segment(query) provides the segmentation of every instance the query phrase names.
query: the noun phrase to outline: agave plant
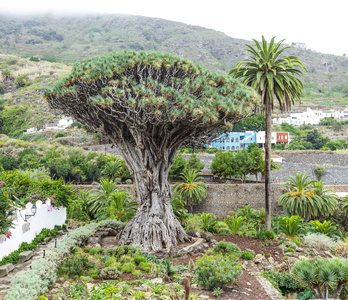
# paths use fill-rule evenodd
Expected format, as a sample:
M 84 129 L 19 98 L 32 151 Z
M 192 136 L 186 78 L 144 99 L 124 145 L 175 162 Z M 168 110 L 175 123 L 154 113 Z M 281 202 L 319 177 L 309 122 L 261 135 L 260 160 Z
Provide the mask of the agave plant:
M 282 195 L 278 200 L 279 204 L 283 205 L 291 215 L 297 215 L 307 219 L 322 216 L 326 216 L 333 213 L 337 206 L 337 197 L 330 190 L 324 189 L 321 180 L 317 184 L 314 180 L 309 180 L 309 176 L 299 173 L 292 177 L 287 177 L 288 183 L 282 185 L 290 188 L 289 192 Z
M 288 217 L 281 217 L 278 223 L 279 225 L 278 230 L 283 233 L 284 233 L 286 237 L 288 237 L 292 239 L 297 236 L 305 232 L 304 226 L 300 223 L 304 220 L 301 217 L 297 216 L 291 216 L 290 218 Z
M 180 177 L 185 181 L 175 187 L 174 192 L 180 196 L 184 200 L 186 205 L 190 207 L 191 214 L 193 209 L 193 206 L 199 203 L 206 197 L 207 193 L 207 185 L 202 182 L 197 181 L 203 178 L 198 176 L 198 171 L 189 169 L 184 171 Z
M 103 179 L 116 180 L 117 177 L 118 179 L 122 168 L 122 164 L 120 159 L 115 156 L 109 156 L 108 158 L 107 156 L 107 161 L 101 173 Z

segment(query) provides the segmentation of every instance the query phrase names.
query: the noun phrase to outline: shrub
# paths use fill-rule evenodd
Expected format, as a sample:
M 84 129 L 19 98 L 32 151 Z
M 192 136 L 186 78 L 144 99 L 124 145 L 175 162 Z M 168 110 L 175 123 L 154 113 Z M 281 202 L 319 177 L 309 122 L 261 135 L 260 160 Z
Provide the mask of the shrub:
M 141 250 L 132 246 L 125 245 L 114 248 L 111 248 L 106 251 L 105 254 L 105 255 L 112 256 L 118 258 L 119 258 L 123 255 L 126 254 L 133 257 L 138 255 L 141 254 Z
M 240 257 L 242 254 L 241 250 L 238 246 L 234 244 L 229 242 L 225 242 L 225 240 L 223 240 L 215 245 L 213 249 L 214 254 L 215 253 L 219 253 L 233 255 L 237 257 Z
M 60 131 L 56 133 L 55 138 L 59 138 L 67 136 L 66 135 L 66 133 L 64 131 Z
M 253 260 L 254 256 L 253 255 L 250 251 L 243 251 L 241 257 L 246 260 Z
M 305 242 L 309 247 L 314 248 L 318 250 L 334 250 L 337 244 L 335 241 L 326 235 L 322 234 L 314 233 L 310 233 L 303 237 L 303 238 Z
M 99 247 L 95 247 L 91 249 L 90 248 L 89 252 L 92 256 L 93 255 L 99 254 L 103 252 L 103 248 Z
M 297 280 L 295 278 L 291 273 L 283 272 L 267 271 L 261 274 L 261 275 L 271 282 L 273 286 L 279 290 L 284 297 L 290 293 L 298 293 L 304 291 L 305 287 Z
M 149 272 L 150 272 L 152 267 L 152 263 L 142 261 L 139 265 L 139 268 L 144 271 Z
M 100 277 L 103 279 L 117 279 L 120 273 L 119 272 L 116 268 L 110 267 L 105 267 L 107 268 L 103 268 L 100 272 Z
M 141 271 L 139 270 L 134 270 L 132 273 L 134 276 L 139 277 L 142 275 Z
M 99 271 L 95 269 L 92 269 L 88 271 L 88 276 L 89 276 L 94 279 L 97 279 L 99 275 Z
M 266 229 L 262 229 L 255 234 L 255 238 L 258 239 L 265 241 L 268 240 L 272 240 L 276 238 L 276 234 L 272 231 Z
M 134 264 L 129 262 L 130 263 L 126 263 L 122 266 L 121 271 L 123 273 L 131 273 L 135 270 L 135 266 Z
M 239 261 L 233 256 L 224 256 L 220 255 L 216 256 L 210 256 L 204 255 L 203 257 L 197 260 L 197 264 L 195 272 L 197 276 L 197 283 L 207 289 L 212 290 L 218 287 L 222 287 L 228 283 L 233 283 L 242 273 L 242 267 Z
M 290 247 L 289 247 L 284 249 L 284 253 L 292 252 L 293 253 L 296 251 Z
M 343 257 L 347 258 L 348 256 L 348 244 L 346 243 L 338 243 L 335 248 L 335 254 L 340 256 Z
M 123 255 L 119 258 L 121 259 L 119 260 L 121 264 L 130 263 L 134 263 L 134 260 L 132 256 L 127 255 Z
M 314 172 L 319 182 L 321 180 L 326 171 L 325 167 L 321 165 L 317 165 L 314 169 Z
M 194 215 L 190 214 L 186 221 L 185 231 L 192 231 L 201 233 L 203 232 L 202 225 L 202 221 L 199 215 L 197 214 Z
M 138 265 L 142 262 L 147 262 L 146 258 L 142 256 L 134 256 L 134 262 Z
M 64 262 L 60 269 L 59 273 L 62 274 L 66 274 L 69 276 L 78 276 L 85 275 L 89 269 L 93 268 L 93 266 L 89 260 L 86 257 L 78 255 L 77 256 L 73 256 L 70 260 L 69 258 L 66 262 Z
M 121 268 L 121 263 L 117 261 L 118 260 L 114 257 L 111 258 L 106 261 L 105 262 L 105 267 L 113 267 L 119 269 Z

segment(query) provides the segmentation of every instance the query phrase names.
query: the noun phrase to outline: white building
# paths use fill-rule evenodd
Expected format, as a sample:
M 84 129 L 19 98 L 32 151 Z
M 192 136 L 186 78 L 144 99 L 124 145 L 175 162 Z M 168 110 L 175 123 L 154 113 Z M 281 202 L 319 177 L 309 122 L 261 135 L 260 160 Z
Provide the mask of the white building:
M 314 125 L 318 125 L 321 119 L 325 118 L 326 116 L 322 111 L 312 110 L 311 108 L 307 108 L 307 111 L 300 113 L 291 113 L 289 117 L 281 118 L 273 118 L 272 121 L 273 124 L 281 124 L 286 122 L 286 123 L 294 125 L 310 124 Z
M 64 129 L 70 126 L 71 126 L 71 125 L 75 120 L 71 117 L 63 117 L 59 120 L 58 124 L 58 128 L 60 128 Z

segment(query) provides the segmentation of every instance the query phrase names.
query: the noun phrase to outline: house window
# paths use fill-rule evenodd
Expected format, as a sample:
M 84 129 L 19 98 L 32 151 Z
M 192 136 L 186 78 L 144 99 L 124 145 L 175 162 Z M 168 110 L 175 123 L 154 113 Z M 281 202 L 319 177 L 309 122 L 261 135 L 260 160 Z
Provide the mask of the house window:
M 226 141 L 228 144 L 230 142 L 230 138 L 227 138 Z
M 238 147 L 237 145 L 236 150 L 239 150 L 239 146 Z
M 231 142 L 234 142 L 234 138 L 233 139 L 232 137 Z
M 226 150 L 230 150 L 230 146 L 228 146 L 227 145 Z
M 280 139 L 280 135 L 278 135 L 278 139 Z
M 240 139 L 236 138 L 236 142 L 240 141 L 238 140 Z
M 235 150 L 235 146 L 232 146 L 232 150 Z
M 251 140 L 252 142 L 252 137 Z
M 225 150 L 225 147 L 223 145 L 222 149 Z

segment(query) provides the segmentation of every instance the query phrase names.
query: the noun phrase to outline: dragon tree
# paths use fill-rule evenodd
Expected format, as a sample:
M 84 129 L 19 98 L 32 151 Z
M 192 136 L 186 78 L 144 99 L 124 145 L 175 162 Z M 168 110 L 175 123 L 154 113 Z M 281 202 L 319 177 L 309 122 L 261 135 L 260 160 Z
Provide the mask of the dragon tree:
M 70 75 L 61 79 L 45 92 L 45 97 L 52 108 L 57 109 L 106 136 L 119 148 L 134 179 L 136 198 L 140 205 L 134 218 L 128 222 L 121 235 L 121 243 L 126 244 L 142 244 L 147 251 L 156 251 L 166 248 L 174 247 L 180 242 L 188 240 L 186 233 L 175 217 L 170 203 L 171 191 L 168 180 L 168 175 L 178 149 L 184 143 L 228 129 L 234 124 L 256 112 L 259 105 L 259 99 L 255 91 L 243 85 L 231 77 L 211 73 L 185 59 L 164 53 L 123 51 L 91 58 L 75 64 Z

